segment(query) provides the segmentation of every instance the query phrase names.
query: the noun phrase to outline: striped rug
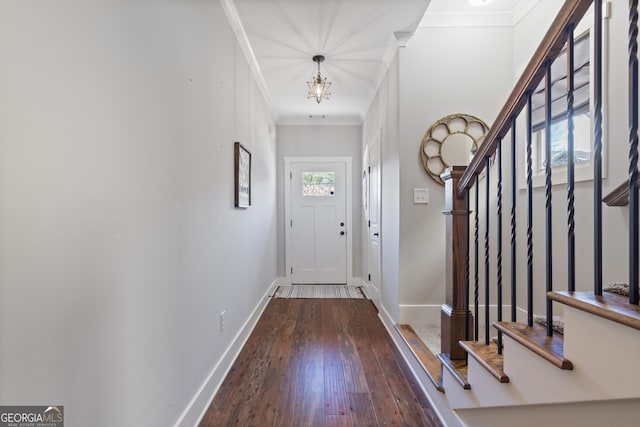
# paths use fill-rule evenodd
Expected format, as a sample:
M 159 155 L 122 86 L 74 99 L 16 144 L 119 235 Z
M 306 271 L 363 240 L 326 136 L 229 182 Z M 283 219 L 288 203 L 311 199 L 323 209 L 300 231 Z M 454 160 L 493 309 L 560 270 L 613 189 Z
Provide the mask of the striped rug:
M 343 299 L 361 299 L 365 298 L 360 286 L 333 285 L 293 285 L 291 286 L 279 286 L 274 295 L 272 296 L 275 298 L 323 298 L 328 299 L 332 298 Z

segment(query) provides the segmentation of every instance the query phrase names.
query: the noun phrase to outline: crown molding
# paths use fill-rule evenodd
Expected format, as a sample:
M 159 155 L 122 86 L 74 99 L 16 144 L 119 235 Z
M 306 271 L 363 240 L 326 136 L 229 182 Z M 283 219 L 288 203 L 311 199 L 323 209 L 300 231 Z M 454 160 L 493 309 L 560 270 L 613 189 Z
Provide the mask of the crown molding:
M 456 27 L 511 27 L 513 24 L 513 15 L 509 12 L 435 12 L 431 13 L 427 12 L 420 24 L 420 28 Z
M 514 6 L 513 13 L 513 25 L 515 26 L 531 12 L 531 10 L 542 0 L 521 0 Z
M 227 18 L 250 68 L 258 86 L 272 115 L 274 110 L 270 93 L 252 48 L 250 44 L 245 30 L 243 26 L 233 0 L 218 0 Z
M 408 43 L 415 33 L 415 31 L 394 31 L 393 34 L 396 40 L 398 47 L 406 47 Z
M 530 12 L 541 0 L 521 0 L 514 6 L 512 11 L 494 12 L 479 11 L 475 12 L 427 12 L 420 23 L 420 27 L 424 28 L 443 27 L 512 27 L 518 24 L 523 18 L 527 16 Z

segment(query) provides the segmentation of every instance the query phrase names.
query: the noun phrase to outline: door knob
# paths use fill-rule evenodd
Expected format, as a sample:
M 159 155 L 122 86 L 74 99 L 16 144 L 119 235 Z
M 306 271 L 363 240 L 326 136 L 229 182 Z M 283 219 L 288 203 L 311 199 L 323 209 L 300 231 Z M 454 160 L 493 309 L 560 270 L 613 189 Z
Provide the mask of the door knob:
M 374 235 L 372 236 L 379 236 L 379 233 L 377 232 L 372 234 Z
M 340 235 L 345 235 L 345 233 L 346 232 L 342 231 L 341 230 Z
M 343 221 L 342 223 L 341 221 L 340 226 L 344 226 L 345 225 Z

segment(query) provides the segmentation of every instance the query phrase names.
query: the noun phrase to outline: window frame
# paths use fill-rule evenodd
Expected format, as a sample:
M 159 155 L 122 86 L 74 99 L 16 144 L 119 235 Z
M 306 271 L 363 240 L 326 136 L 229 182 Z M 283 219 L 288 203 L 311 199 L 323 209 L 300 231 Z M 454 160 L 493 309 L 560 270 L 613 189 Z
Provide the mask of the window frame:
M 588 162 L 575 163 L 575 182 L 588 181 L 593 180 L 594 176 L 593 160 L 594 156 L 594 110 L 594 87 L 593 82 L 594 67 L 590 67 L 589 86 L 589 108 L 588 112 L 590 120 L 590 146 L 591 156 Z M 609 49 L 603 49 L 602 80 L 602 178 L 606 178 L 608 171 L 607 165 L 608 151 L 608 119 L 607 115 L 608 109 L 608 53 Z M 540 158 L 539 153 L 545 149 L 545 140 L 541 137 L 543 133 L 540 129 L 533 132 L 532 139 L 533 169 L 532 184 L 534 188 L 545 186 L 546 179 L 545 170 L 538 170 L 536 160 Z M 526 174 L 527 170 L 526 153 L 526 143 L 518 146 L 519 177 L 518 182 L 519 189 L 526 189 Z M 593 33 L 593 24 L 594 20 L 593 5 L 589 10 L 574 31 L 574 39 L 578 39 L 587 32 Z M 567 164 L 552 167 L 552 185 L 567 184 Z M 526 109 L 519 117 L 517 129 L 519 141 L 526 141 Z M 603 13 L 603 46 L 608 46 L 608 15 Z M 593 37 L 589 36 L 589 48 L 593 59 L 594 45 Z M 566 120 L 566 113 L 556 118 L 552 121 Z

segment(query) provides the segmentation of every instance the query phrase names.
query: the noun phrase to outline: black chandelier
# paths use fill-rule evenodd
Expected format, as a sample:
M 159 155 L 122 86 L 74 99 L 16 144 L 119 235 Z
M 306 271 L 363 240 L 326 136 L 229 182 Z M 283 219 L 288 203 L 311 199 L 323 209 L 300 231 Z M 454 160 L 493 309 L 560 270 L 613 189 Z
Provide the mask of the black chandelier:
M 318 68 L 317 75 L 311 79 L 313 81 L 308 81 L 307 84 L 309 88 L 308 99 L 314 98 L 318 104 L 323 99 L 328 99 L 331 94 L 328 89 L 331 85 L 331 82 L 327 82 L 327 78 L 322 78 L 320 71 L 320 62 L 324 61 L 325 57 L 322 55 L 316 55 L 311 59 L 318 64 Z

